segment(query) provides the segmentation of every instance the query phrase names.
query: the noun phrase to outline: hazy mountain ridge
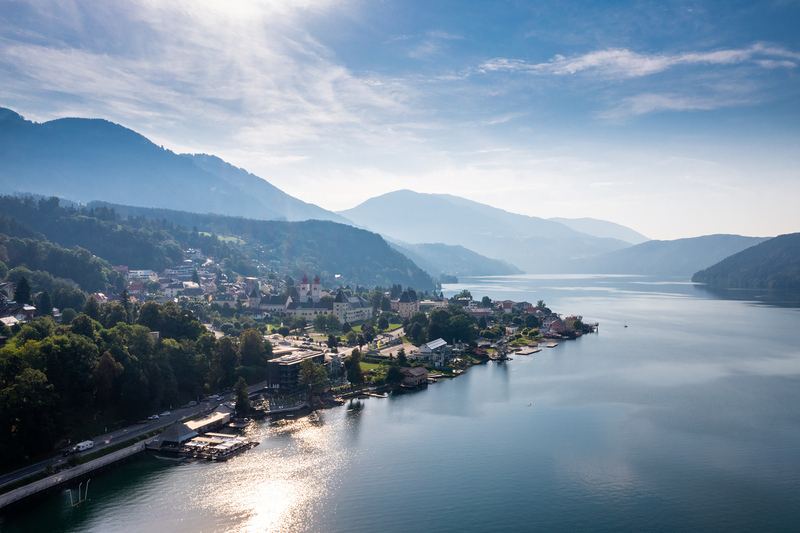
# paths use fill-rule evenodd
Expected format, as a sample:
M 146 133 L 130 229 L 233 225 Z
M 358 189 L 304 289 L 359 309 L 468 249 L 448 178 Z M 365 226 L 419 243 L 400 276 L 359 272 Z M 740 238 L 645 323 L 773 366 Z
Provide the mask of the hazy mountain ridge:
M 624 241 L 634 245 L 650 240 L 649 238 L 625 226 L 611 222 L 592 218 L 584 218 L 572 219 L 556 217 L 548 219 L 549 220 L 563 224 L 571 228 L 576 231 L 597 237 L 604 238 L 612 238 Z
M 218 157 L 206 154 L 180 154 L 193 161 L 196 166 L 215 175 L 241 190 L 252 196 L 263 204 L 269 206 L 288 221 L 319 220 L 329 220 L 347 224 L 351 224 L 348 220 L 337 214 L 310 203 L 305 202 L 286 193 L 260 177 L 224 161 Z
M 0 184 L 5 192 L 26 192 L 72 199 L 83 203 L 96 200 L 120 204 L 222 214 L 265 220 L 301 220 L 312 219 L 346 221 L 336 214 L 292 197 L 260 178 L 210 155 L 179 155 L 156 145 L 141 134 L 117 124 L 101 119 L 63 118 L 39 124 L 27 120 L 12 110 L 0 108 Z
M 800 232 L 778 236 L 741 251 L 705 269 L 695 273 L 691 281 L 714 286 L 732 288 L 759 288 L 800 290 Z
M 440 242 L 450 245 L 459 245 L 484 256 L 508 262 L 526 273 L 554 271 L 571 258 L 591 256 L 628 247 L 629 243 L 613 239 L 603 239 L 578 232 L 560 223 L 513 213 L 451 195 L 427 194 L 401 190 L 375 197 L 351 209 L 337 212 L 355 223 L 392 238 L 409 243 L 423 243 Z
M 685 277 L 689 279 L 694 273 L 727 257 L 766 240 L 766 238 L 740 236 L 736 235 L 720 234 L 666 241 L 652 240 L 621 250 L 578 261 L 565 266 L 566 270 L 573 273 L 622 274 Z
M 523 272 L 516 267 L 508 263 L 483 256 L 464 247 L 457 245 L 449 245 L 438 243 L 411 244 L 388 241 L 390 245 L 434 277 L 438 277 L 441 273 L 459 276 L 489 276 L 522 274 Z

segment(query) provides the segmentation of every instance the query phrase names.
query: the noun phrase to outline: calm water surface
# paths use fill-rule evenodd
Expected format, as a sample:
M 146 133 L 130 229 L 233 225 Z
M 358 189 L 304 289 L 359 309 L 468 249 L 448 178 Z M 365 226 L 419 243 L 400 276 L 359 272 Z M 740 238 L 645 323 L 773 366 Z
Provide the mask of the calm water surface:
M 0 532 L 104 532 L 487 531 L 798 530 L 800 524 L 800 314 L 796 301 L 786 296 L 753 292 L 714 292 L 686 283 L 625 277 L 521 276 L 473 279 L 446 288 L 448 294 L 468 287 L 476 298 L 543 300 L 558 313 L 583 315 L 586 321 L 600 322 L 599 332 L 531 356 L 517 356 L 510 363 L 475 366 L 463 377 L 442 381 L 418 393 L 361 401 L 299 419 L 265 423 L 252 432 L 262 443 L 250 452 L 224 464 L 168 461 L 149 456 L 92 479 L 88 502 L 73 510 L 66 491 L 18 509 L 0 518 Z

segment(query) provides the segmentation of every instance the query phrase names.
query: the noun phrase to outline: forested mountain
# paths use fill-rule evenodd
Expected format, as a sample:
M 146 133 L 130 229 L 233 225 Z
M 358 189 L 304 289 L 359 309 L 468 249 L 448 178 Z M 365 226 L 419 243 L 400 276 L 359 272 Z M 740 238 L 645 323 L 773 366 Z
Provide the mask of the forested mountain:
M 708 268 L 695 273 L 691 281 L 720 287 L 735 288 L 759 288 L 800 290 L 800 232 L 778 236 L 734 254 Z
M 548 220 L 563 224 L 577 231 L 600 238 L 614 238 L 635 245 L 649 240 L 647 237 L 625 226 L 607 221 L 590 218 L 585 218 L 571 219 L 555 217 Z
M 538 272 L 557 271 L 570 258 L 591 256 L 628 247 L 629 243 L 614 239 L 603 239 L 578 232 L 560 223 L 513 213 L 451 195 L 418 193 L 407 190 L 401 190 L 370 199 L 354 208 L 339 213 L 355 223 L 398 240 L 411 243 L 441 242 L 450 245 L 460 245 L 487 257 L 507 261 L 525 272 Z
M 212 156 L 198 155 L 181 156 L 156 145 L 136 132 L 105 120 L 69 118 L 54 120 L 40 124 L 28 121 L 13 111 L 0 107 L 0 188 L 7 193 L 19 192 L 56 196 L 84 203 L 94 200 L 125 204 L 224 214 L 266 220 L 342 219 L 338 215 L 289 196 L 262 179 Z
M 762 238 L 733 235 L 711 235 L 668 241 L 652 240 L 629 248 L 574 262 L 566 267 L 565 271 L 573 273 L 624 274 L 666 276 L 679 276 L 688 279 L 693 273 L 706 266 L 711 265 L 735 253 L 766 240 Z
M 433 244 L 428 243 L 420 244 L 397 243 L 389 242 L 390 246 L 398 250 L 431 275 L 435 277 L 441 274 L 453 275 L 458 277 L 465 276 L 488 276 L 522 274 L 521 270 L 506 262 L 488 258 L 461 246 L 437 243 Z
M 83 209 L 61 207 L 57 198 L 34 201 L 31 197 L 19 198 L 0 195 L 0 212 L 42 234 L 50 241 L 66 247 L 80 246 L 116 265 L 123 264 L 131 268 L 161 270 L 183 260 L 183 250 L 190 247 L 199 249 L 218 260 L 226 259 L 229 268 L 242 275 L 256 275 L 258 264 L 273 265 L 300 275 L 311 272 L 316 273 L 327 283 L 350 283 L 368 286 L 400 284 L 423 290 L 433 289 L 435 285 L 430 276 L 402 254 L 391 248 L 379 235 L 346 225 L 316 220 L 301 222 L 265 221 L 217 215 L 206 215 L 162 209 L 137 208 L 96 203 Z M 215 234 L 241 237 L 245 244 L 218 239 Z

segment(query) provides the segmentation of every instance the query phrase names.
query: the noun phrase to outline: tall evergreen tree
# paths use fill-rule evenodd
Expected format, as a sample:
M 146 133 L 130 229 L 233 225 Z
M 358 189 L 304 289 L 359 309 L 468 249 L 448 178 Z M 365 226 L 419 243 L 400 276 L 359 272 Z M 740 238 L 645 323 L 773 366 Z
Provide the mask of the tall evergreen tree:
M 17 303 L 27 304 L 31 304 L 31 289 L 30 284 L 27 278 L 23 276 L 17 281 L 14 292 L 14 298 Z
M 99 320 L 100 316 L 100 308 L 99 304 L 97 300 L 93 295 L 87 299 L 82 308 L 82 312 L 94 320 Z
M 43 291 L 38 298 L 37 306 L 37 311 L 40 316 L 52 316 L 53 312 L 53 305 L 51 297 L 47 291 Z

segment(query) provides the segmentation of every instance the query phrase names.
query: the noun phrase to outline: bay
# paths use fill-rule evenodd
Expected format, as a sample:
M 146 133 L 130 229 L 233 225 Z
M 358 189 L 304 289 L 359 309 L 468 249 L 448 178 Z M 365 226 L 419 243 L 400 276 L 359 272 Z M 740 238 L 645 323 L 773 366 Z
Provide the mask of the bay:
M 56 532 L 391 531 L 489 531 L 796 530 L 800 519 L 800 340 L 800 311 L 795 297 L 761 291 L 713 291 L 682 281 L 616 276 L 518 276 L 468 279 L 445 288 L 448 295 L 468 288 L 474 297 L 535 301 L 542 299 L 557 313 L 582 315 L 587 322 L 600 322 L 599 331 L 530 356 L 516 356 L 510 363 L 475 366 L 459 378 L 441 381 L 420 392 L 358 401 L 300 418 L 263 423 L 252 431 L 260 446 L 223 464 L 169 461 L 149 456 L 93 478 L 87 502 L 73 509 L 65 491 L 6 512 L 0 519 L 0 532 Z

